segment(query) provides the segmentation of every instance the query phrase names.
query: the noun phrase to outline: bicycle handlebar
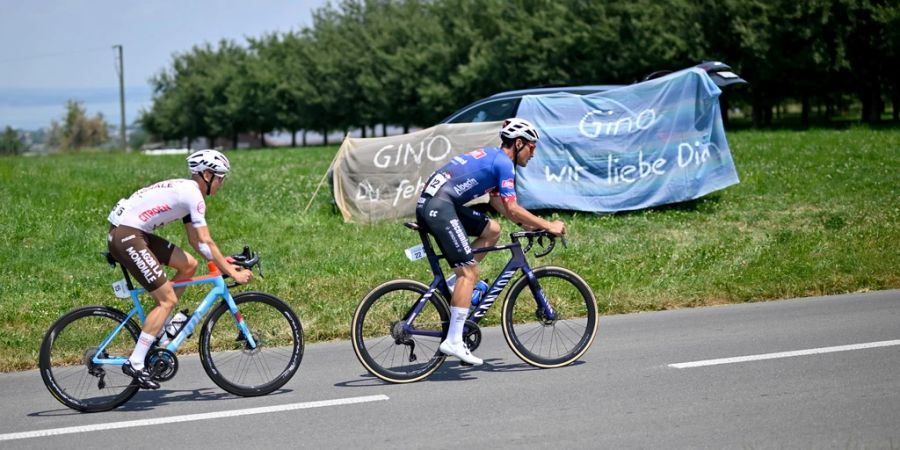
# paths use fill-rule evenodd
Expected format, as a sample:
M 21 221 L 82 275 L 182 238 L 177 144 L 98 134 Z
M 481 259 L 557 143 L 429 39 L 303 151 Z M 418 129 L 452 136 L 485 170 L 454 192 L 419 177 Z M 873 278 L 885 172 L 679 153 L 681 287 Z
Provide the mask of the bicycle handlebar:
M 536 237 L 539 246 L 544 247 L 543 240 L 545 236 L 549 239 L 549 243 L 543 251 L 534 253 L 536 259 L 547 255 L 553 250 L 556 244 L 557 236 L 545 230 L 538 230 L 536 231 L 523 231 L 515 232 L 510 234 L 511 240 L 517 241 L 520 239 L 525 238 L 528 240 L 527 244 L 523 249 L 523 253 L 527 253 L 533 246 Z M 563 247 L 567 247 L 567 242 L 565 236 L 559 236 Z
M 263 277 L 263 273 L 260 258 L 257 252 L 251 252 L 250 246 L 244 246 L 242 253 L 225 257 L 226 261 L 231 264 L 241 267 L 248 270 L 252 270 L 256 266 L 260 277 Z M 228 287 L 233 287 L 238 286 L 236 282 Z

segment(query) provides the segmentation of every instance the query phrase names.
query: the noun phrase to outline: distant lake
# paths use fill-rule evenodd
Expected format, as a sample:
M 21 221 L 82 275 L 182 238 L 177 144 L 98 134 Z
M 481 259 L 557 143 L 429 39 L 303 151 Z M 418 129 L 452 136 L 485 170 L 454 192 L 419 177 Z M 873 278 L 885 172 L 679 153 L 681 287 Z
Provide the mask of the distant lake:
M 105 120 L 112 125 L 118 125 L 120 121 L 119 88 L 83 88 L 75 89 L 53 88 L 40 89 L 36 88 L 18 89 L 0 88 L 0 129 L 10 126 L 17 129 L 32 130 L 49 127 L 52 120 L 62 121 L 67 101 L 73 99 L 80 101 L 91 118 L 99 112 L 103 114 Z M 125 87 L 126 119 L 129 125 L 136 120 L 141 109 L 149 109 L 152 105 L 152 89 L 148 86 Z

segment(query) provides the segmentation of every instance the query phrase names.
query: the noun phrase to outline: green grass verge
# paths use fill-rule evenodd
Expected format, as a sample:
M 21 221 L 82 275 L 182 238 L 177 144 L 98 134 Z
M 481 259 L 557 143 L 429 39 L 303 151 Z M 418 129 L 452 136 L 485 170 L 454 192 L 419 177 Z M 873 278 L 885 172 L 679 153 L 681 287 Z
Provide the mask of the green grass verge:
M 692 202 L 641 211 L 602 216 L 583 213 L 551 212 L 570 226 L 570 247 L 531 263 L 563 265 L 580 273 L 594 290 L 604 314 L 785 298 L 900 287 L 900 130 L 860 129 L 729 133 L 729 137 L 741 183 Z M 379 283 L 399 276 L 422 280 L 429 277 L 427 263 L 406 261 L 402 250 L 417 243 L 417 235 L 394 222 L 371 225 L 344 224 L 333 208 L 327 186 L 320 191 L 307 214 L 303 212 L 337 147 L 229 152 L 236 170 L 207 208 L 212 234 L 224 252 L 238 251 L 246 242 L 262 253 L 266 278 L 255 280 L 250 289 L 267 291 L 288 301 L 300 316 L 309 342 L 348 337 L 351 314 L 362 296 Z M 85 153 L 36 157 L 0 157 L 0 259 L 5 274 L 0 281 L 0 372 L 35 367 L 43 332 L 65 311 L 80 305 L 103 304 L 127 309 L 129 304 L 113 297 L 109 284 L 122 275 L 109 269 L 98 255 L 105 248 L 106 214 L 118 199 L 151 182 L 185 175 L 183 156 Z M 184 247 L 188 246 L 180 224 L 158 230 L 161 235 Z M 486 260 L 482 273 L 493 276 L 506 260 L 497 253 Z M 179 307 L 193 308 L 204 292 L 189 290 Z M 505 233 L 515 228 L 504 220 Z M 195 351 L 193 341 L 184 348 Z

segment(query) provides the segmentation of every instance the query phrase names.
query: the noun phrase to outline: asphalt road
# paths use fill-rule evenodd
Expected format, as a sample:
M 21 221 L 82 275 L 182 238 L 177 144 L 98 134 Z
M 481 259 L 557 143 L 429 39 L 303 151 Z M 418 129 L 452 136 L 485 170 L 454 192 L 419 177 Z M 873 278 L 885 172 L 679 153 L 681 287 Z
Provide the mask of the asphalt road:
M 508 349 L 499 329 L 488 329 L 477 353 L 487 364 L 479 368 L 463 368 L 450 359 L 431 379 L 408 385 L 388 385 L 368 375 L 356 359 L 348 341 L 308 345 L 299 373 L 280 391 L 262 398 L 239 398 L 223 392 L 207 378 L 195 356 L 182 356 L 179 375 L 156 392 L 141 392 L 122 408 L 107 413 L 83 414 L 68 410 L 49 395 L 36 371 L 0 375 L 0 448 L 150 448 L 214 447 L 224 449 L 253 447 L 368 448 L 900 448 L 900 290 L 870 293 L 604 317 L 592 349 L 578 363 L 562 369 L 539 370 L 524 364 Z

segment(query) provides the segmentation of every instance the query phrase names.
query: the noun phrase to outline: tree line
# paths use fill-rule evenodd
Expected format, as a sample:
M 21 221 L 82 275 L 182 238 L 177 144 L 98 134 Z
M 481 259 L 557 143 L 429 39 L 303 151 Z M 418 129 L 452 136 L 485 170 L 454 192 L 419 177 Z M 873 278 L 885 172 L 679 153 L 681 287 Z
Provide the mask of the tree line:
M 81 102 L 73 99 L 68 101 L 65 107 L 66 111 L 61 121 L 53 120 L 48 131 L 39 133 L 44 145 L 62 151 L 76 151 L 86 148 L 96 147 L 106 144 L 109 139 L 109 126 L 101 113 L 96 113 L 93 117 L 89 117 L 86 110 Z M 31 149 L 31 143 L 26 142 L 24 134 L 7 125 L 0 135 L 0 155 L 14 155 L 26 153 Z
M 171 64 L 149 80 L 154 90 L 152 107 L 138 119 L 145 130 L 160 139 L 207 138 L 210 143 L 230 143 L 236 147 L 239 133 L 263 134 L 277 130 L 290 132 L 295 139 L 298 131 L 320 131 L 358 129 L 375 131 L 377 125 L 429 127 L 467 103 L 500 91 L 546 85 L 625 84 L 641 80 L 648 73 L 662 69 L 681 69 L 705 60 L 725 61 L 751 83 L 732 98 L 751 107 L 754 126 L 771 125 L 774 107 L 787 100 L 801 105 L 803 123 L 807 124 L 813 107 L 827 115 L 837 114 L 853 98 L 860 105 L 862 122 L 877 122 L 890 103 L 895 121 L 900 107 L 900 79 L 892 69 L 900 66 L 900 7 L 895 0 L 636 0 L 624 2 L 589 0 L 346 0 L 315 10 L 312 25 L 295 31 L 248 38 L 243 44 L 227 40 L 195 46 L 189 51 L 173 55 Z

